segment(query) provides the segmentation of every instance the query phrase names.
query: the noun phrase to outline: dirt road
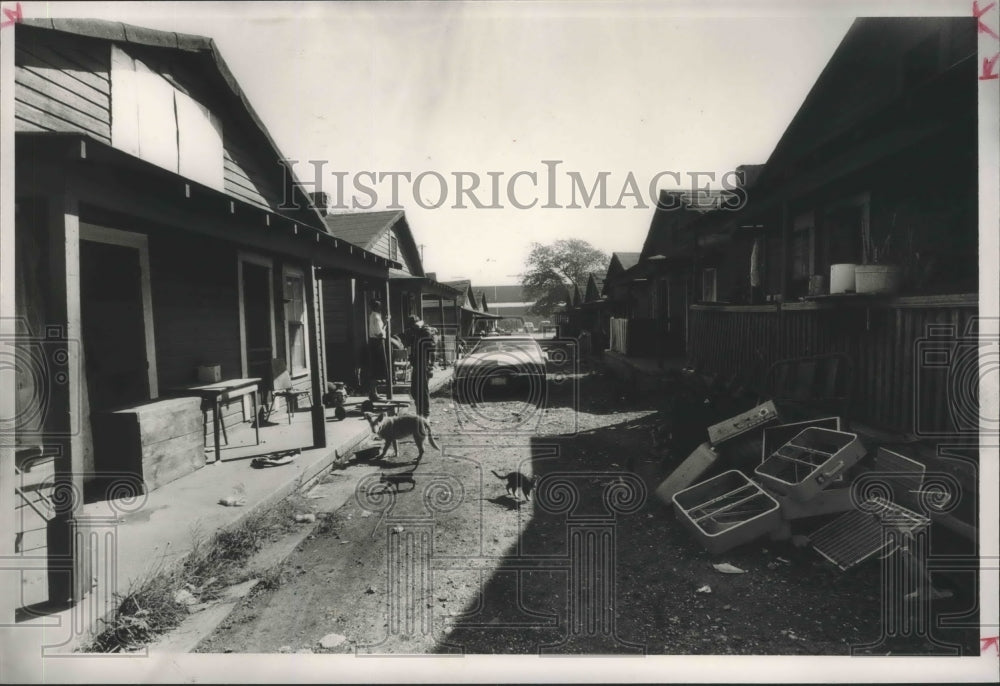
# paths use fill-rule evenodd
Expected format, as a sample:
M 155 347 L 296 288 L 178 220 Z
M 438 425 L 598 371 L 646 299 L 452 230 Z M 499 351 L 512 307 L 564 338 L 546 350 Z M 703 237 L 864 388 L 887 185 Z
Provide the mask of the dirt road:
M 432 399 L 432 427 L 443 452 L 429 449 L 418 465 L 414 443 L 402 443 L 398 457 L 372 462 L 390 475 L 415 469 L 414 483 L 401 483 L 393 494 L 372 475 L 361 480 L 354 501 L 323 517 L 314 534 L 288 559 L 281 585 L 251 596 L 197 652 L 312 652 L 397 654 L 486 653 L 584 653 L 846 655 L 852 645 L 876 643 L 875 652 L 933 652 L 925 638 L 911 636 L 880 643 L 880 588 L 877 562 L 842 574 L 813 552 L 762 539 L 717 557 L 706 553 L 651 492 L 672 467 L 653 452 L 649 434 L 655 415 L 648 402 L 625 400 L 611 377 L 598 370 L 550 383 L 550 399 L 543 412 L 511 399 L 474 407 L 456 406 L 446 391 Z M 519 471 L 535 480 L 531 500 L 509 494 L 493 472 Z M 977 629 L 944 634 L 975 651 Z M 960 594 L 936 608 L 962 612 L 967 601 Z M 712 565 L 726 561 L 745 573 L 721 574 Z

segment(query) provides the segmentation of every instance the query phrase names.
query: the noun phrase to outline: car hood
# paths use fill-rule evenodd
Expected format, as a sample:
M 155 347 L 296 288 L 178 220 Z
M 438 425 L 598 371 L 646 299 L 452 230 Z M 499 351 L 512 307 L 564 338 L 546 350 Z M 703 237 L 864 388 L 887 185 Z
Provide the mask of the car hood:
M 458 361 L 455 369 L 466 369 L 477 366 L 484 366 L 505 365 L 509 366 L 520 365 L 544 365 L 544 359 L 539 351 L 518 350 L 509 352 L 493 352 L 473 353 Z

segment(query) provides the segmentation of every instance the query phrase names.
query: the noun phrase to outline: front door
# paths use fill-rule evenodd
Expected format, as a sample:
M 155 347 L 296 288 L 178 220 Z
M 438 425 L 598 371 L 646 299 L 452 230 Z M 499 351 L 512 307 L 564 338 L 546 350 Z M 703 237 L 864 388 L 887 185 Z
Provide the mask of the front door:
M 271 362 L 275 355 L 272 325 L 271 278 L 271 268 L 245 260 L 242 264 L 242 285 L 244 328 L 244 343 L 247 376 L 253 378 L 268 378 L 271 373 Z
M 140 251 L 133 247 L 86 240 L 80 240 L 80 300 L 83 346 L 91 412 L 139 403 L 150 398 L 149 367 L 144 315 Z

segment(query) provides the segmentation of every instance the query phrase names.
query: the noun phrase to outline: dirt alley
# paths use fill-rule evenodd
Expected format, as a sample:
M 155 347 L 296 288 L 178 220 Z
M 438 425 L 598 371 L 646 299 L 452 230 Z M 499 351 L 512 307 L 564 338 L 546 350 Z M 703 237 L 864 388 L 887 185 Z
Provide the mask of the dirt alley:
M 367 462 L 390 474 L 415 470 L 415 484 L 401 483 L 394 501 L 374 474 L 358 484 L 371 498 L 356 497 L 334 513 L 318 513 L 320 524 L 286 561 L 279 586 L 251 594 L 196 651 L 208 653 L 316 652 L 393 654 L 506 653 L 846 655 L 851 646 L 879 642 L 879 564 L 871 561 L 843 574 L 814 552 L 764 538 L 718 556 L 707 554 L 652 492 L 676 464 L 654 453 L 650 432 L 656 417 L 652 399 L 626 399 L 611 375 L 598 367 L 549 383 L 549 400 L 543 412 L 511 397 L 471 408 L 454 403 L 447 387 L 432 399 L 432 427 L 443 453 L 429 447 L 418 466 L 413 442 L 401 442 L 399 457 Z M 549 477 L 546 492 L 511 498 L 491 470 Z M 926 639 L 911 636 L 879 643 L 874 653 L 932 653 Z M 978 652 L 977 629 L 937 634 Z M 971 602 L 967 593 L 934 604 L 935 609 L 962 613 Z M 592 544 L 599 552 L 597 569 L 589 567 L 581 551 Z M 721 574 L 711 565 L 724 561 L 746 571 L 742 574 Z M 330 473 L 325 480 L 352 478 L 350 467 Z

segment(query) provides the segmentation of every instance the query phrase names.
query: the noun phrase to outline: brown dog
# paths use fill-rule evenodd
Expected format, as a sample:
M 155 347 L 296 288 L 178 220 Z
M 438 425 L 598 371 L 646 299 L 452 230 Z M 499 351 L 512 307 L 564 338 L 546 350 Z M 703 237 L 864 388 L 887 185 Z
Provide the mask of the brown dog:
M 391 444 L 394 451 L 394 457 L 398 455 L 397 440 L 408 437 L 412 437 L 419 451 L 418 460 L 422 458 L 424 452 L 423 443 L 426 436 L 431 446 L 440 451 L 440 447 L 434 440 L 429 423 L 424 417 L 413 415 L 401 415 L 388 418 L 384 412 L 377 415 L 363 413 L 369 423 L 373 434 L 377 435 L 386 443 L 379 459 L 385 457 Z

